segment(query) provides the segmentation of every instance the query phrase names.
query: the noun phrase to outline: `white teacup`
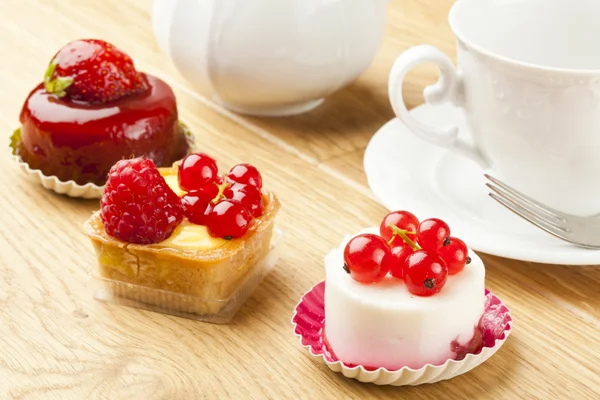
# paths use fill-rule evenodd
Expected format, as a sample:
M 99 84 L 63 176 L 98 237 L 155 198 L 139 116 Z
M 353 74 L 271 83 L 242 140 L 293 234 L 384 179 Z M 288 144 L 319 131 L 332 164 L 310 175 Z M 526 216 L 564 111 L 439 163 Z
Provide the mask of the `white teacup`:
M 390 74 L 389 93 L 394 111 L 415 134 L 430 142 L 459 152 L 472 158 L 510 185 L 554 208 L 579 215 L 600 214 L 600 44 L 600 0 L 460 0 L 453 5 L 449 17 L 450 25 L 458 41 L 458 66 L 456 70 L 449 58 L 434 46 L 420 46 L 409 49 L 398 57 Z M 407 72 L 416 65 L 428 62 L 438 64 L 441 77 L 436 84 L 425 89 L 424 96 L 429 104 L 453 103 L 464 111 L 473 137 L 473 146 L 459 138 L 456 126 L 435 127 L 414 118 L 407 109 L 402 96 L 402 82 Z

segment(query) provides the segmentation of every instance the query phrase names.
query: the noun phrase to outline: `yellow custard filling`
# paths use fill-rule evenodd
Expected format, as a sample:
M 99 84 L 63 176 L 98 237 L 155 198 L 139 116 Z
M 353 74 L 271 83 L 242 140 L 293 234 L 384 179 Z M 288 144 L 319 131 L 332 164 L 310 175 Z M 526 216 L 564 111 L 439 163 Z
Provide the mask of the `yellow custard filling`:
M 186 219 L 174 230 L 170 237 L 163 241 L 154 245 L 160 247 L 180 248 L 194 250 L 212 250 L 223 246 L 229 242 L 225 239 L 212 237 L 208 232 L 206 226 L 194 224 Z M 178 185 L 177 168 L 159 168 L 160 173 L 164 177 L 166 182 L 173 191 L 180 197 L 186 194 Z
M 192 223 L 185 219 L 173 232 L 169 238 L 155 245 L 155 246 L 164 247 L 188 249 L 193 250 L 212 250 L 223 246 L 229 242 L 221 238 L 212 237 L 208 232 L 206 226 L 198 225 Z
M 184 196 L 187 192 L 184 191 L 179 187 L 178 182 L 177 174 L 170 174 L 164 175 L 162 171 L 161 170 L 161 174 L 171 189 L 180 197 Z

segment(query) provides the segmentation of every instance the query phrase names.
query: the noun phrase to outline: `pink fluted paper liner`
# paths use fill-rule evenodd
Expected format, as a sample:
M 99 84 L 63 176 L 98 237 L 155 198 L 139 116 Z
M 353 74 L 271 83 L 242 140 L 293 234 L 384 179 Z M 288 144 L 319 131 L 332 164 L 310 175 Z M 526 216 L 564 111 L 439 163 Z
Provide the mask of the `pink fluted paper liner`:
M 310 354 L 318 358 L 322 358 L 331 370 L 342 373 L 346 377 L 380 385 L 391 385 L 395 386 L 416 385 L 450 379 L 467 372 L 483 363 L 493 355 L 504 343 L 512 331 L 512 319 L 509 309 L 492 293 L 486 289 L 485 296 L 485 309 L 480 326 L 482 330 L 483 340 L 482 347 L 475 353 L 469 354 L 463 359 L 459 361 L 450 359 L 441 365 L 434 365 L 428 364 L 421 368 L 417 369 L 406 367 L 399 370 L 391 371 L 384 368 L 379 368 L 374 370 L 363 367 L 346 364 L 338 360 L 329 350 L 323 339 L 323 333 L 325 320 L 324 303 L 325 282 L 320 282 L 304 295 L 295 310 L 292 320 L 294 327 L 294 332 L 300 339 L 302 346 L 308 349 Z

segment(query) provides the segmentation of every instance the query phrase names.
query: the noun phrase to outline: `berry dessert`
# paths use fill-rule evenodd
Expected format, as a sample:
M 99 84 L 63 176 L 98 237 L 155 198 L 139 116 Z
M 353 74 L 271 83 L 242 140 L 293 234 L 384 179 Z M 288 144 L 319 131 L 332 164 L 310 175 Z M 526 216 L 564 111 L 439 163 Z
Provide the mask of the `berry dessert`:
M 397 370 L 406 367 L 417 369 L 429 364 L 440 365 L 449 359 L 460 360 L 479 349 L 482 343 L 480 324 L 485 302 L 485 268 L 480 258 L 471 253 L 461 239 L 451 236 L 450 228 L 444 221 L 434 218 L 419 221 L 415 215 L 406 211 L 394 211 L 385 216 L 379 228 L 366 229 L 345 241 L 326 256 L 325 315 L 325 338 L 330 351 L 340 360 L 347 364 L 373 368 L 383 367 L 389 370 Z
M 261 176 L 257 169 L 247 164 L 238 164 L 226 176 L 219 175 L 216 161 L 206 154 L 194 153 L 168 168 L 157 168 L 151 160 L 143 158 L 121 160 L 111 168 L 101 202 L 101 209 L 93 214 L 85 226 L 95 249 L 99 264 L 98 275 L 111 299 L 121 303 L 168 313 L 208 320 L 205 316 L 218 316 L 213 322 L 227 322 L 223 312 L 227 305 L 230 317 L 267 272 L 273 262 L 265 262 L 270 254 L 275 218 L 280 205 L 274 194 L 263 191 Z M 251 171 L 244 175 L 231 173 L 241 168 Z
M 35 170 L 64 182 L 71 180 L 80 185 L 91 183 L 100 186 L 104 185 L 111 166 L 121 159 L 140 156 L 144 156 L 159 166 L 166 167 L 185 156 L 189 149 L 189 132 L 179 123 L 176 100 L 173 91 L 165 82 L 151 75 L 137 71 L 131 58 L 119 49 L 104 41 L 93 39 L 83 39 L 70 42 L 57 52 L 49 64 L 42 82 L 33 89 L 25 101 L 20 114 L 21 127 L 14 132 L 11 142 L 13 153 Z

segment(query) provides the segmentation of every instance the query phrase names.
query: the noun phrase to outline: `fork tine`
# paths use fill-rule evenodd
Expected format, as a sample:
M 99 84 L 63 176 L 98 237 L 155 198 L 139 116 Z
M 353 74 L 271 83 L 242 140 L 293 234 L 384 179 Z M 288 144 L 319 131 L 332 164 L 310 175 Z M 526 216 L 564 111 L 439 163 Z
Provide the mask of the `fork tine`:
M 531 198 L 516 190 L 488 174 L 484 174 L 484 176 L 498 187 L 509 193 L 513 198 L 517 202 L 525 203 L 530 206 L 534 208 L 538 211 L 545 214 L 549 217 L 557 219 L 563 222 L 566 222 L 566 219 L 562 216 L 560 212 L 542 204 L 539 202 Z M 490 184 L 486 186 L 491 187 Z
M 496 186 L 489 183 L 485 183 L 487 187 L 498 195 L 498 196 L 511 201 L 533 215 L 534 215 L 548 224 L 553 226 L 559 229 L 565 229 L 564 224 L 567 220 L 559 220 L 548 215 L 544 213 L 539 212 L 537 208 L 530 205 L 526 202 L 524 202 L 514 196 L 510 193 Z
M 527 210 L 511 200 L 500 196 L 495 193 L 489 193 L 489 196 L 516 214 L 549 233 L 563 240 L 572 241 L 570 235 L 570 231 L 549 224 L 544 220 L 541 219 L 536 215 Z

